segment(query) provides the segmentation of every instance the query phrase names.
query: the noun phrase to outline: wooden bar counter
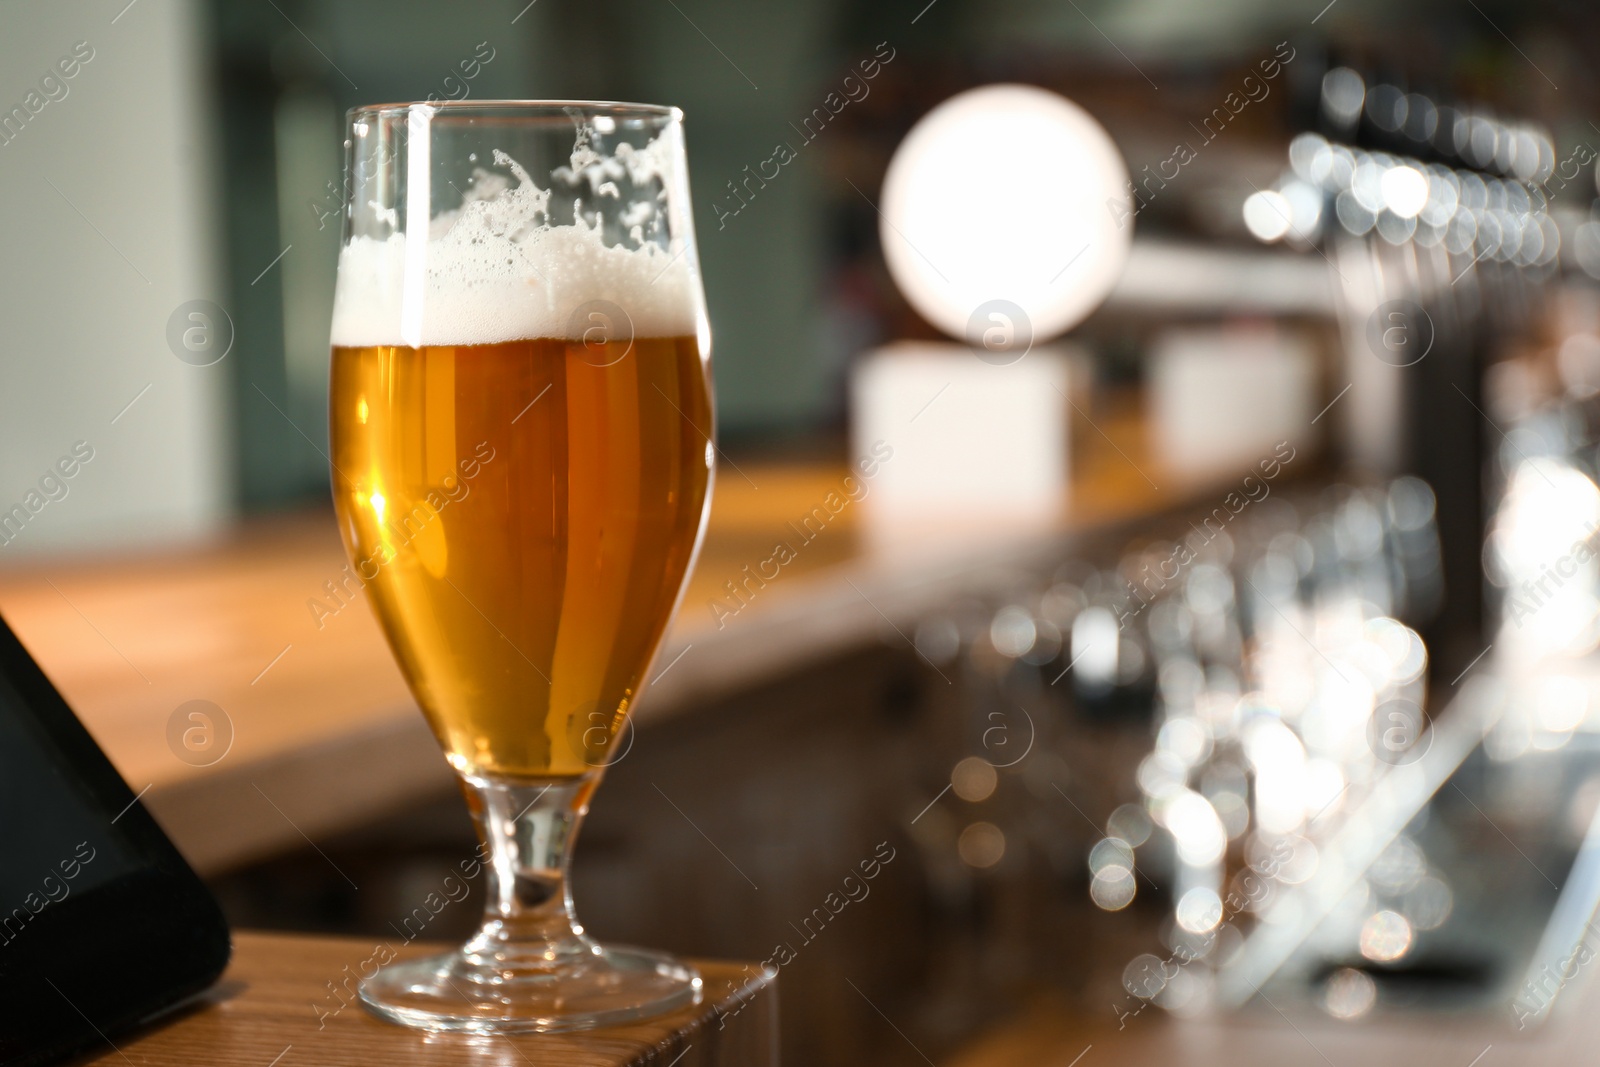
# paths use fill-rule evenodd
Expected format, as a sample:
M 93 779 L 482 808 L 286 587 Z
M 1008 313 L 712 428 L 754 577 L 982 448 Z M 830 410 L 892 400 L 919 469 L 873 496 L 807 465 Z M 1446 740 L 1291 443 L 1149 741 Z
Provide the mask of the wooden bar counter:
M 0 609 L 105 751 L 198 871 L 216 874 L 379 819 L 451 787 L 451 775 L 405 686 L 342 550 L 330 508 L 254 520 L 215 541 L 187 548 L 88 558 L 25 558 L 0 569 Z M 706 540 L 680 609 L 635 709 L 641 726 L 875 640 L 906 644 L 919 616 L 963 593 L 991 590 L 1024 562 L 1058 558 L 1070 538 L 1217 491 L 1170 476 L 1145 458 L 1137 412 L 1102 413 L 1077 452 L 1073 488 L 1056 515 L 1022 525 L 955 516 L 886 533 L 863 518 L 872 501 L 851 502 L 772 579 L 756 587 L 744 576 L 844 481 L 843 462 L 725 463 L 720 471 Z M 728 585 L 738 580 L 744 600 L 729 599 Z
M 1345 1023 L 1298 1007 L 1282 1013 L 1275 1005 L 1258 1004 L 1238 1015 L 1180 1020 L 1151 1007 L 1119 1028 L 1111 1010 L 1087 1019 L 1045 999 L 1027 1006 L 979 1040 L 940 1063 L 940 1067 L 1264 1067 L 1295 1065 L 1331 1067 L 1522 1067 L 1592 1063 L 1600 1028 L 1594 988 L 1567 991 L 1573 994 L 1544 1025 L 1516 1032 L 1508 1011 L 1464 1016 L 1403 1012 Z
M 702 1004 L 654 1019 L 576 1034 L 528 1034 L 504 1036 L 423 1033 L 377 1019 L 352 1000 L 342 981 L 373 953 L 370 941 L 237 933 L 233 961 L 223 979 L 199 1003 L 136 1034 L 116 1039 L 115 1046 L 80 1062 L 102 1067 L 342 1067 L 355 1064 L 414 1065 L 425 1066 L 536 1064 L 540 1067 L 777 1067 L 777 980 L 752 965 L 694 961 L 706 984 Z M 440 951 L 440 946 L 411 946 L 399 953 L 402 958 Z
M 458 1064 L 533 1065 L 547 1067 L 776 1067 L 779 1018 L 777 980 L 740 964 L 696 961 L 707 987 L 702 1005 L 649 1021 L 577 1034 L 498 1037 L 422 1033 L 377 1020 L 336 987 L 373 949 L 365 940 L 238 933 L 233 962 L 223 980 L 195 1005 L 76 1062 L 83 1067 L 344 1067 L 358 1063 L 450 1067 Z M 1235 1016 L 1184 1021 L 1151 1009 L 1116 1024 L 1100 1012 L 1091 1019 L 1047 998 L 1028 1003 L 965 1047 L 939 1059 L 941 1067 L 1250 1067 L 1289 1064 L 1377 1067 L 1519 1067 L 1536 1064 L 1588 1062 L 1596 1036 L 1595 989 L 1586 983 L 1546 1025 L 1516 1033 L 1504 1018 L 1412 1016 L 1343 1023 L 1298 1010 L 1286 1016 L 1267 1004 Z M 923 1062 L 918 1049 L 905 1044 L 903 1063 Z M 413 945 L 402 956 L 437 950 Z

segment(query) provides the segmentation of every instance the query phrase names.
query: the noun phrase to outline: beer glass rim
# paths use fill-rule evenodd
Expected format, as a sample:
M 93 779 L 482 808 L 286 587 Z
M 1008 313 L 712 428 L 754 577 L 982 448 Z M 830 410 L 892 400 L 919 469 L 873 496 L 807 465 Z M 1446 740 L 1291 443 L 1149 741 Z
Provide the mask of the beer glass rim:
M 406 116 L 414 109 L 429 108 L 435 116 L 514 118 L 550 122 L 571 123 L 574 111 L 586 116 L 606 115 L 615 119 L 667 123 L 682 121 L 683 113 L 677 106 L 613 101 L 508 99 L 477 99 L 456 101 L 416 101 L 383 103 L 357 106 L 348 110 L 345 117 L 349 122 Z

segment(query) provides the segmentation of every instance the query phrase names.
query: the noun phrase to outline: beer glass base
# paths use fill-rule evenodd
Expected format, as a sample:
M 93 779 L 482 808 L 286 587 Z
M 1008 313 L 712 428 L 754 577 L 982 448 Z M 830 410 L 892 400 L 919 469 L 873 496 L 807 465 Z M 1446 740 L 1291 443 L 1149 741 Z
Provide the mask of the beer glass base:
M 531 973 L 521 968 L 488 966 L 459 953 L 389 964 L 360 985 L 359 994 L 366 1008 L 383 1019 L 423 1030 L 492 1033 L 576 1031 L 614 1025 L 656 1016 L 701 1002 L 702 980 L 694 969 L 665 954 L 626 946 L 591 945 L 593 950 L 583 958 Z

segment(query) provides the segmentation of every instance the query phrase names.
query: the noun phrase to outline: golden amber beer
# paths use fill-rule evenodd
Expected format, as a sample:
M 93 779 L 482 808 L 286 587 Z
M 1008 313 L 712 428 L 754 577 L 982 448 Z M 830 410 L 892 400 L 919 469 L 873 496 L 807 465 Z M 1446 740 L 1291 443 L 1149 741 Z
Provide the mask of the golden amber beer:
M 503 779 L 582 775 L 605 762 L 670 617 L 695 548 L 708 492 L 711 408 L 699 345 L 694 337 L 634 338 L 599 348 L 574 340 L 538 339 L 478 345 L 334 347 L 330 399 L 335 502 L 343 535 L 402 671 L 450 761 L 462 774 Z

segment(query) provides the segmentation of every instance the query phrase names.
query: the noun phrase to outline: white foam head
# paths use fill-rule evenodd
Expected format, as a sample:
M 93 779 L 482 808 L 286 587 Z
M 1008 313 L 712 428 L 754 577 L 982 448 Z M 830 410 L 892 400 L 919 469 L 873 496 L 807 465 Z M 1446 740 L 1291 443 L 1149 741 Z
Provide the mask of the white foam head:
M 586 321 L 577 309 L 592 301 L 608 301 L 625 311 L 635 338 L 697 335 L 702 317 L 700 289 L 686 230 L 673 237 L 669 250 L 647 240 L 635 248 L 605 244 L 599 224 L 550 225 L 544 213 L 551 194 L 537 187 L 522 167 L 497 151 L 496 161 L 514 172 L 518 185 L 485 173 L 462 208 L 433 218 L 421 254 L 407 246 L 413 235 L 399 231 L 386 238 L 352 237 L 341 249 L 332 320 L 332 344 L 339 346 L 409 346 L 489 344 L 513 340 L 547 338 L 581 340 Z M 652 166 L 647 149 L 623 161 L 630 166 Z

